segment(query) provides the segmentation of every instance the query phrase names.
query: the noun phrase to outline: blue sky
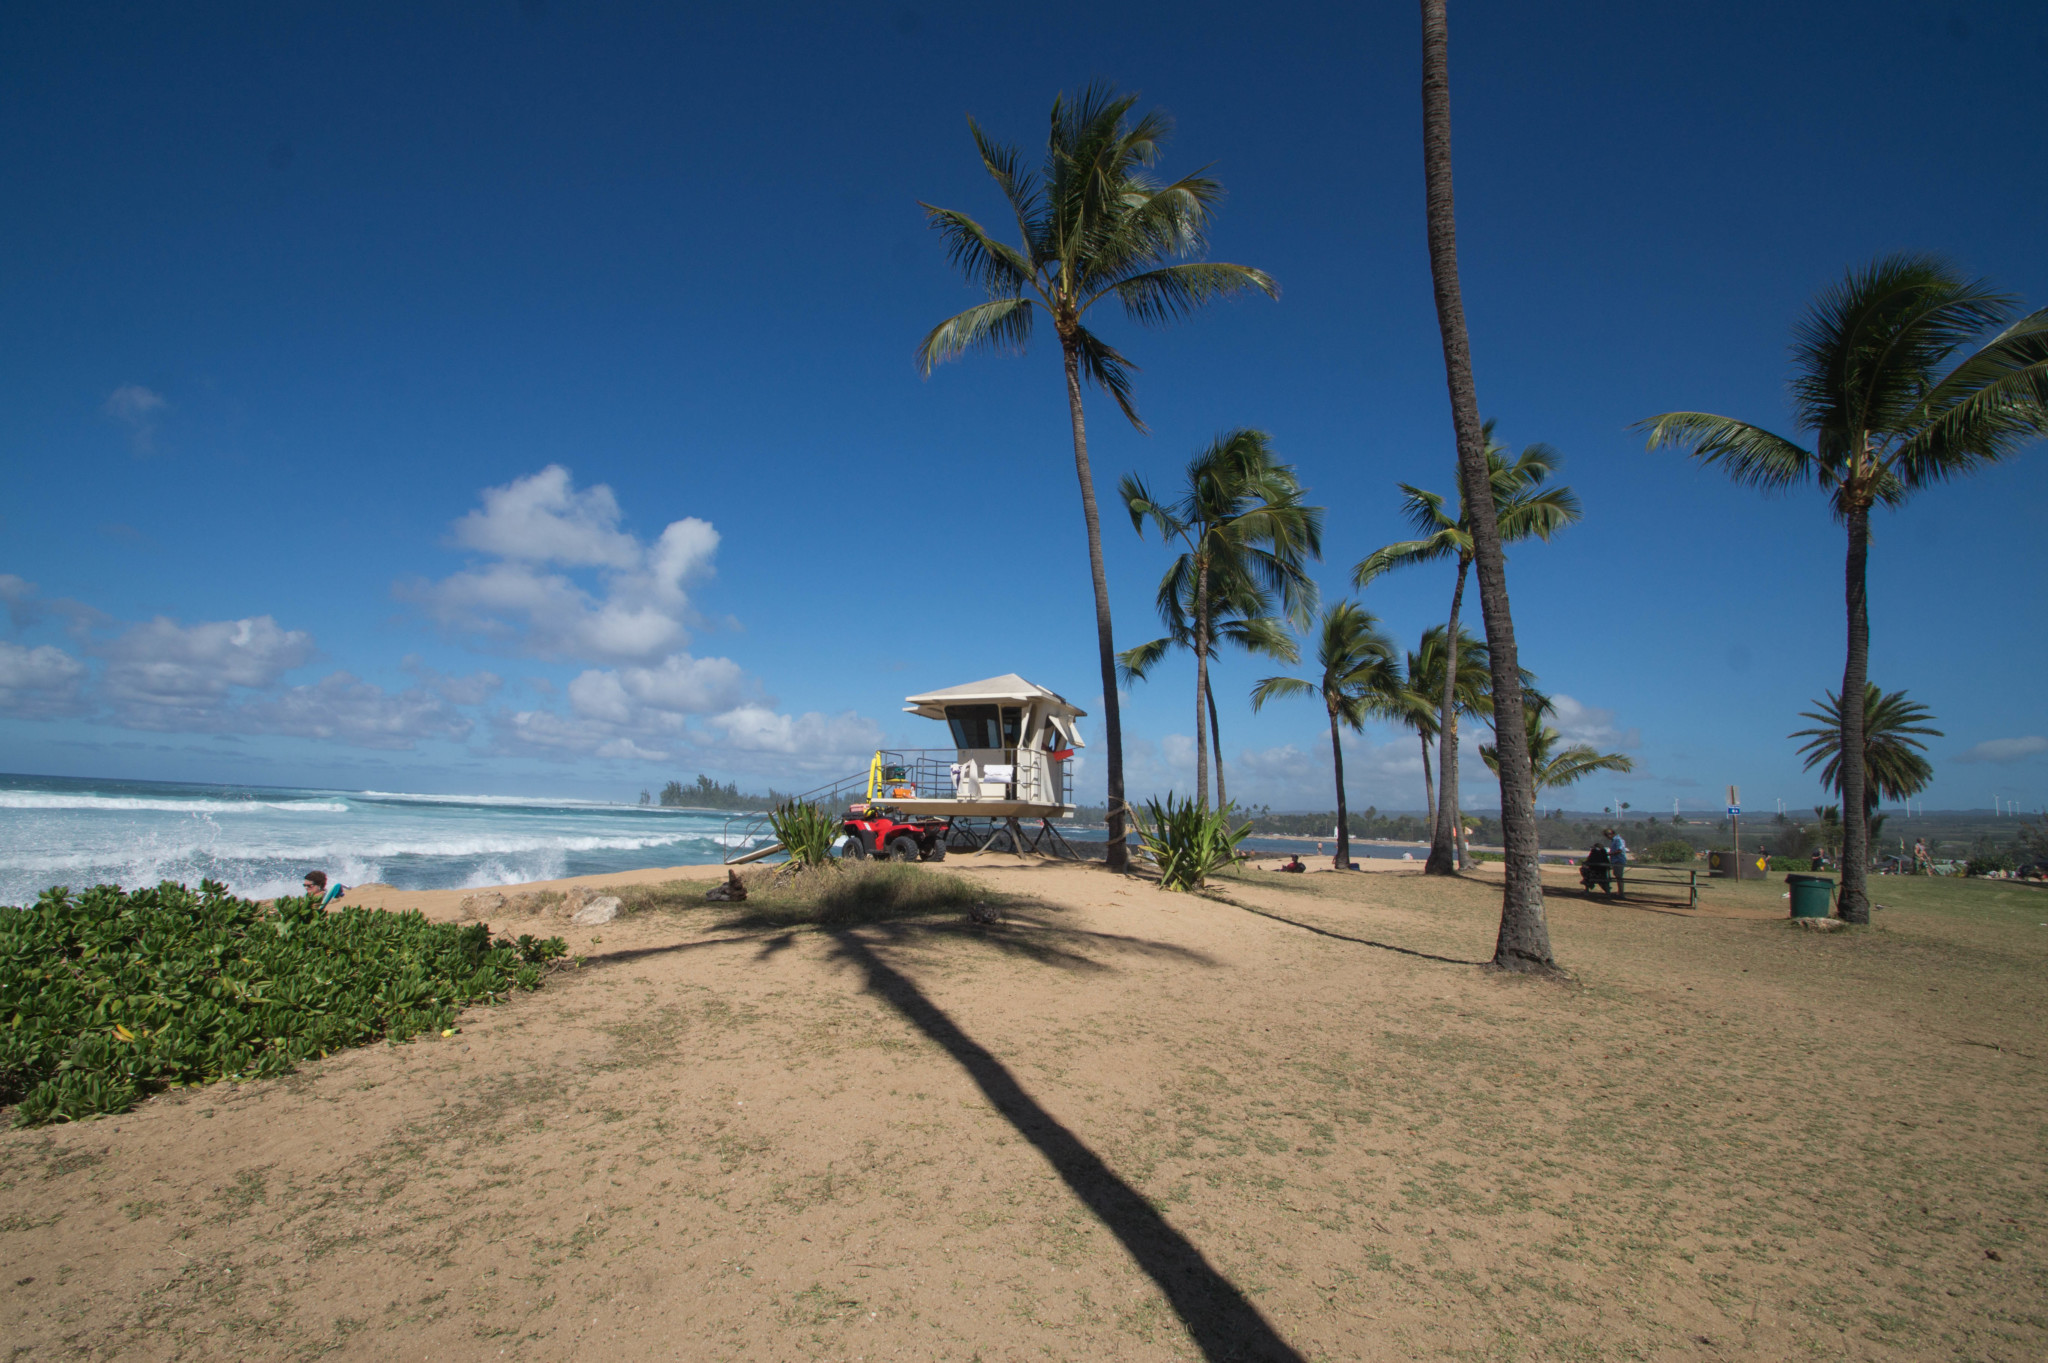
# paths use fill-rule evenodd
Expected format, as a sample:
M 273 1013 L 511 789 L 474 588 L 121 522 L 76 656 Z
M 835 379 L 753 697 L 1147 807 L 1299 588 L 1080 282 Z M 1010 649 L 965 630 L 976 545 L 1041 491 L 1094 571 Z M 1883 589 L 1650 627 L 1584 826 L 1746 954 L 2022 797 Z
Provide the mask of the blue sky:
M 1086 559 L 1055 349 L 970 359 L 919 380 L 912 347 L 934 322 L 974 301 L 921 221 L 920 198 L 1001 220 L 963 117 L 1030 148 L 1054 93 L 1107 77 L 1176 117 L 1166 172 L 1208 164 L 1228 188 L 1211 254 L 1268 269 L 1284 289 L 1162 332 L 1102 323 L 1137 362 L 1144 437 L 1096 398 L 1089 431 L 1101 494 L 1129 469 L 1163 481 L 1220 429 L 1263 427 L 1329 510 L 1325 591 L 1341 595 L 1357 558 L 1400 532 L 1394 482 L 1451 489 L 1453 455 L 1422 231 L 1416 16 L 1411 6 L 1119 7 L 864 6 L 590 5 L 23 6 L 0 16 L 0 593 L 0 770 L 298 785 L 618 795 L 696 773 L 802 787 L 878 742 L 935 742 L 936 727 L 898 713 L 904 693 L 1014 669 L 1098 708 Z M 1632 754 L 1637 773 L 1571 794 L 1572 807 L 1713 808 L 1733 781 L 1753 808 L 1820 798 L 1784 736 L 1840 673 L 1842 535 L 1813 495 L 1767 502 L 1630 435 L 1629 423 L 1670 407 L 1714 409 L 1783 428 L 1788 330 L 1814 291 L 1882 251 L 1936 249 L 2037 306 L 2048 304 L 2048 10 L 1984 4 L 1458 6 L 1451 17 L 1461 247 L 1482 406 L 1508 442 L 1556 445 L 1587 521 L 1509 562 L 1523 660 L 1567 703 L 1568 730 Z M 1941 721 L 1932 807 L 2048 802 L 2042 603 L 2048 448 L 1880 518 L 1872 568 L 1875 680 L 1928 702 Z M 1241 697 L 1264 668 L 1231 658 L 1218 675 L 1234 794 L 1288 808 L 1329 807 L 1327 732 L 1309 705 L 1250 714 Z M 1134 790 L 1188 784 L 1192 672 L 1176 663 L 1126 704 Z M 1104 515 L 1119 643 L 1148 639 L 1163 550 Z M 1419 806 L 1414 743 L 1375 729 L 1347 757 L 1353 805 Z M 1408 642 L 1448 608 L 1450 570 L 1417 569 L 1374 585 L 1364 603 Z M 1020 577 L 995 567 L 1021 544 L 1035 565 Z

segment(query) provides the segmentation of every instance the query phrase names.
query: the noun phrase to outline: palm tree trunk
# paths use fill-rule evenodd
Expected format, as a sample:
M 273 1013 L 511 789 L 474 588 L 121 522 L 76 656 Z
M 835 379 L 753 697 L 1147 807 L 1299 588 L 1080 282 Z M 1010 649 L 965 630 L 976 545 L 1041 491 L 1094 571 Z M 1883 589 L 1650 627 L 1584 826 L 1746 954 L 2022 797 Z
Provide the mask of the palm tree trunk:
M 1868 923 L 1867 865 L 1869 858 L 1868 811 L 1866 806 L 1865 735 L 1865 710 L 1869 640 L 1866 586 L 1868 547 L 1868 507 L 1853 504 L 1848 517 L 1849 543 L 1845 575 L 1848 643 L 1840 711 L 1840 761 L 1843 831 L 1839 914 L 1846 922 Z
M 1499 531 L 1488 473 L 1457 267 L 1450 127 L 1446 0 L 1422 0 L 1424 149 L 1430 257 L 1465 503 L 1469 511 L 1491 666 L 1494 710 L 1517 718 L 1523 714 L 1522 690 Z M 1516 971 L 1555 970 L 1544 911 L 1533 804 L 1521 774 L 1529 769 L 1527 739 L 1521 723 L 1507 723 L 1498 735 L 1506 877 L 1494 967 Z
M 1469 562 L 1461 556 L 1446 634 L 1445 655 L 1445 680 L 1440 701 L 1439 730 L 1440 793 L 1432 826 L 1432 843 L 1424 874 L 1451 875 L 1458 869 L 1455 823 L 1458 786 L 1457 758 L 1458 754 L 1456 687 L 1458 672 L 1458 643 L 1459 621 Z
M 1330 720 L 1336 791 L 1336 810 L 1337 816 L 1335 868 L 1348 871 L 1350 863 L 1348 813 L 1338 716 L 1332 711 Z
M 1106 863 L 1111 871 L 1128 871 L 1128 853 L 1126 845 L 1124 771 L 1112 625 L 1098 513 L 1087 448 L 1077 353 L 1070 343 L 1063 346 L 1077 476 L 1081 492 L 1094 595 L 1102 684 L 1106 758 Z
M 1212 759 L 1215 771 L 1217 798 L 1217 806 L 1220 810 L 1228 803 L 1225 786 L 1224 765 L 1221 748 L 1220 732 L 1212 686 L 1205 683 L 1210 732 L 1212 745 Z
M 1194 644 L 1197 661 L 1198 682 L 1196 692 L 1195 730 L 1197 766 L 1196 771 L 1196 802 L 1198 807 L 1207 809 L 1209 740 L 1205 703 L 1208 691 L 1207 589 L 1208 583 L 1208 562 L 1205 554 L 1198 554 L 1197 561 Z
M 1430 741 L 1427 734 L 1419 734 L 1425 785 L 1426 819 L 1433 831 L 1436 817 L 1436 804 L 1432 778 Z

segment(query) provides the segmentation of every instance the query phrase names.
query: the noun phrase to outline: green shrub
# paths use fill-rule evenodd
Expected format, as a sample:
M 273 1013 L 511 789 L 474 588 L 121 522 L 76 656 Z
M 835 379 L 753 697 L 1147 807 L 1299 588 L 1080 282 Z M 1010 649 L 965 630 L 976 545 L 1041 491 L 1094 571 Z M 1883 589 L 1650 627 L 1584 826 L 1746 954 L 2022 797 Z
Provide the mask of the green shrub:
M 420 914 L 349 908 L 323 913 L 307 898 L 280 898 L 272 908 L 232 896 L 219 883 L 204 881 L 197 892 L 171 882 L 132 892 L 104 885 L 75 896 L 64 886 L 45 891 L 32 907 L 0 909 L 0 1103 L 16 1102 L 15 1125 L 24 1126 L 122 1111 L 151 1091 L 227 1078 L 265 1078 L 288 1072 L 296 1062 L 385 1037 L 395 1040 L 452 1027 L 460 1008 L 540 986 L 543 965 L 567 952 L 562 939 L 492 939 L 488 926 L 431 923 Z
M 800 867 L 822 866 L 831 863 L 831 848 L 844 832 L 842 821 L 839 816 L 816 805 L 789 799 L 778 806 L 768 817 L 773 831 L 786 850 L 792 863 Z
M 1133 814 L 1143 854 L 1155 863 L 1160 872 L 1162 888 L 1185 891 L 1203 886 L 1208 876 L 1237 863 L 1237 845 L 1252 829 L 1249 821 L 1233 830 L 1230 823 L 1234 811 L 1230 805 L 1211 811 L 1191 801 L 1178 802 L 1170 792 L 1163 805 L 1156 799 L 1148 801 L 1150 819 Z
M 1644 850 L 1641 857 L 1645 862 L 1663 865 L 1673 865 L 1693 861 L 1696 849 L 1690 843 L 1680 839 L 1667 839 L 1651 845 Z
M 2008 872 L 2015 869 L 2015 862 L 2008 853 L 1995 851 L 1980 851 L 1971 856 L 1965 866 L 1964 871 L 1965 876 L 1981 876 L 1997 872 Z

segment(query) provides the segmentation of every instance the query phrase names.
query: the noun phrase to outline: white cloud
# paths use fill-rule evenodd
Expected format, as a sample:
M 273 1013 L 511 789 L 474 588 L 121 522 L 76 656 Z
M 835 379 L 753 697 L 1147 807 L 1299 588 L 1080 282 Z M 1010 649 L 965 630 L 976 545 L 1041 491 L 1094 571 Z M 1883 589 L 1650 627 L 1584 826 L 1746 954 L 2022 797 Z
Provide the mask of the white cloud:
M 0 712 L 23 718 L 40 719 L 78 713 L 82 707 L 80 693 L 88 673 L 86 665 L 62 650 L 48 644 L 32 648 L 0 641 Z
M 107 660 L 99 690 L 124 725 L 155 729 L 182 729 L 203 721 L 236 689 L 259 690 L 272 686 L 285 673 L 308 662 L 316 651 L 310 634 L 284 629 L 269 616 L 182 626 L 164 617 L 134 626 L 93 649 Z
M 137 453 L 145 454 L 153 451 L 157 416 L 167 405 L 166 398 L 141 384 L 125 384 L 113 390 L 102 405 L 103 413 L 128 429 L 131 445 Z
M 758 684 L 748 679 L 739 665 L 726 658 L 695 659 L 686 654 L 673 654 L 654 667 L 631 667 L 615 671 L 586 671 L 569 683 L 567 690 L 572 711 L 581 716 L 622 725 L 655 722 L 654 715 L 707 715 L 731 709 L 758 693 Z
M 465 676 L 451 676 L 424 665 L 417 654 L 401 658 L 400 669 L 419 678 L 421 684 L 456 705 L 473 706 L 481 704 L 503 687 L 503 678 L 485 669 Z
M 1640 730 L 1636 728 L 1622 729 L 1616 726 L 1614 710 L 1589 706 L 1567 695 L 1559 694 L 1551 698 L 1555 709 L 1548 720 L 1558 731 L 1567 744 L 1587 744 L 1604 749 L 1616 748 L 1635 749 L 1641 746 Z
M 11 625 L 17 629 L 24 629 L 52 615 L 66 620 L 74 633 L 108 621 L 108 617 L 94 608 L 69 598 L 40 599 L 37 586 L 13 574 L 0 574 L 0 602 L 5 602 Z
M 223 726 L 237 732 L 278 734 L 344 742 L 355 746 L 395 750 L 412 749 L 420 739 L 462 740 L 474 729 L 473 721 L 453 709 L 448 699 L 421 686 L 390 694 L 345 672 L 336 672 L 314 684 L 297 686 L 218 713 Z
M 610 487 L 600 484 L 580 493 L 574 490 L 570 473 L 560 465 L 551 465 L 537 474 L 481 492 L 483 507 L 454 522 L 454 538 L 461 545 L 504 559 L 633 569 L 641 562 L 642 550 L 636 539 L 618 529 L 620 509 Z
M 1976 744 L 1954 759 L 1957 763 L 2013 763 L 2048 751 L 2048 738 L 2040 735 L 2029 735 L 2020 737 L 1993 739 Z
M 450 633 L 501 650 L 545 658 L 616 664 L 653 662 L 685 645 L 695 616 L 684 584 L 709 572 L 720 538 L 711 524 L 693 517 L 671 522 L 650 545 L 617 528 L 621 511 L 611 490 L 601 483 L 579 493 L 564 468 L 552 465 L 538 473 L 482 493 L 483 506 L 454 523 L 455 541 L 495 559 L 438 581 L 402 584 L 398 590 Z M 595 570 L 599 578 L 595 590 L 549 568 Z
M 851 711 L 832 716 L 812 711 L 798 716 L 780 714 L 761 706 L 744 706 L 710 718 L 706 725 L 720 735 L 724 749 L 777 754 L 796 759 L 796 765 L 811 769 L 843 765 L 849 760 L 865 758 L 881 744 L 880 729 L 871 721 Z

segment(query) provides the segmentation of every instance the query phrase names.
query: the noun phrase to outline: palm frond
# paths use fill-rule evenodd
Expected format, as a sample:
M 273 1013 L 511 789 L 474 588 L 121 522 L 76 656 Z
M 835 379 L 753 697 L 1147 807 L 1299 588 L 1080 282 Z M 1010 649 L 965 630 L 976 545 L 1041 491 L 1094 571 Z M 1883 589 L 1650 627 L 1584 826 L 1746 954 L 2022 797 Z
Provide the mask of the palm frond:
M 1894 452 L 1890 463 L 1906 488 L 1922 487 L 1966 473 L 1981 464 L 2004 458 L 2024 443 L 2048 435 L 2048 308 L 2020 318 L 1968 357 L 1926 392 L 1921 406 L 1928 417 Z
M 1453 557 L 1459 553 L 1459 546 L 1454 538 L 1441 534 L 1425 539 L 1397 542 L 1374 551 L 1356 565 L 1353 571 L 1353 586 L 1362 589 L 1379 576 L 1396 568 Z
M 1032 269 L 1039 265 L 1045 231 L 1043 195 L 1036 174 L 1024 169 L 1017 149 L 988 137 L 974 119 L 969 117 L 970 132 L 984 165 L 1003 193 L 1017 224 L 1021 240 L 1033 254 Z
M 940 232 L 947 244 L 949 261 L 992 299 L 1018 298 L 1032 285 L 1033 267 L 1016 249 L 991 237 L 981 226 L 966 214 L 921 203 L 926 213 L 929 226 Z
M 1666 446 L 1683 447 L 1693 457 L 1708 465 L 1720 465 L 1735 482 L 1773 492 L 1788 489 L 1813 480 L 1816 475 L 1817 456 L 1788 440 L 1762 428 L 1727 417 L 1700 412 L 1669 412 L 1633 425 L 1632 429 L 1647 431 L 1647 448 Z
M 1133 401 L 1131 375 L 1137 368 L 1115 349 L 1084 328 L 1077 328 L 1074 334 L 1077 356 L 1083 376 L 1091 383 L 1109 393 L 1133 427 L 1145 434 L 1149 429 L 1137 412 Z
M 1117 296 L 1127 316 L 1144 325 L 1158 325 L 1182 319 L 1215 300 L 1255 288 L 1277 299 L 1279 286 L 1268 276 L 1253 268 L 1226 263 L 1194 262 L 1158 267 L 1105 286 L 1084 301 L 1083 310 L 1109 291 Z
M 941 323 L 928 334 L 918 348 L 917 361 L 920 373 L 928 377 L 936 366 L 976 348 L 1014 353 L 1022 353 L 1030 334 L 1033 304 L 1029 299 L 1005 299 L 972 307 Z
M 1260 680 L 1254 687 L 1250 695 L 1252 709 L 1256 712 L 1261 710 L 1267 701 L 1280 697 L 1313 697 L 1318 695 L 1318 688 L 1308 681 L 1284 676 L 1274 676 Z
M 1151 672 L 1177 644 L 1177 640 L 1169 637 L 1157 639 L 1123 650 L 1115 655 L 1116 673 L 1120 685 L 1126 688 L 1137 682 L 1146 680 Z

